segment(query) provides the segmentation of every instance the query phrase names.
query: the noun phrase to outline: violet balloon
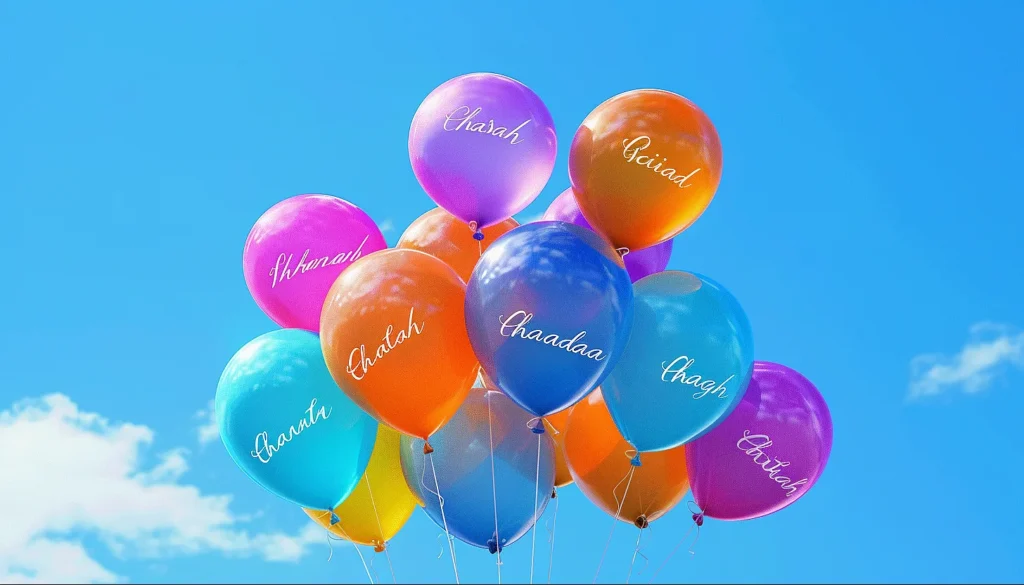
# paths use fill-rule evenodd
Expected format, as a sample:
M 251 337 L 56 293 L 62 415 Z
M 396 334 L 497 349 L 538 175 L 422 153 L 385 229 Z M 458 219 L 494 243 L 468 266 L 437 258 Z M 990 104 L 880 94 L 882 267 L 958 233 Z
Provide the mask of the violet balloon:
M 635 282 L 651 274 L 665 270 L 671 257 L 672 249 L 672 240 L 668 240 L 660 244 L 647 248 L 630 252 L 623 257 L 625 266 L 632 282 Z M 542 219 L 562 221 L 584 227 L 593 231 L 592 227 L 583 215 L 576 201 L 573 191 L 569 188 L 562 192 L 551 204 L 545 212 Z
M 480 229 L 496 224 L 521 211 L 537 197 L 549 179 L 554 167 L 557 143 L 553 121 L 545 105 L 534 92 L 518 81 L 497 74 L 477 73 L 453 78 L 432 91 L 419 107 L 413 119 L 409 136 L 409 152 L 414 174 L 426 193 L 441 207 L 468 224 L 475 222 Z
M 276 204 L 261 216 L 249 233 L 243 253 L 243 273 L 249 290 L 259 307 L 276 323 L 284 328 L 298 328 L 319 334 L 319 323 L 323 303 L 331 286 L 343 270 L 362 257 L 387 247 L 382 233 L 370 217 L 355 205 L 337 197 L 315 194 L 293 196 Z
M 780 364 L 755 361 L 751 381 L 741 402 L 727 418 L 707 434 L 686 445 L 687 468 L 692 492 L 704 515 L 723 520 L 743 520 L 757 518 L 779 511 L 802 497 L 817 482 L 825 467 L 832 447 L 833 431 L 831 416 L 823 398 L 814 385 L 798 372 Z

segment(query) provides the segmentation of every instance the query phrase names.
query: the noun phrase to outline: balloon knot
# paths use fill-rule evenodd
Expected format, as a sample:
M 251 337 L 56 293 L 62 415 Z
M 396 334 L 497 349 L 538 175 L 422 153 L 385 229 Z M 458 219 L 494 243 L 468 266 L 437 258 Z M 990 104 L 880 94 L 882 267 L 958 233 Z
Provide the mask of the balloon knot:
M 641 530 L 645 529 L 649 526 L 649 522 L 645 515 L 639 515 L 634 522 L 634 525 Z
M 333 512 L 331 512 L 331 516 L 330 525 L 333 526 L 340 522 L 340 518 Z
M 527 425 L 534 434 L 544 434 L 545 430 L 542 418 L 537 417 L 530 420 Z
M 428 455 L 434 452 L 434 451 L 433 447 L 428 443 L 430 442 L 425 442 L 424 445 L 423 449 L 423 453 L 424 455 Z
M 554 499 L 557 497 L 557 490 L 555 489 L 553 489 L 551 494 L 551 498 Z
M 484 240 L 485 236 L 484 236 L 483 232 L 478 230 L 478 231 L 474 232 L 473 237 L 475 240 L 480 241 Z
M 494 554 L 502 551 L 503 547 L 500 545 L 496 539 L 492 537 L 492 538 L 487 541 L 487 546 L 490 554 Z
M 616 248 L 616 252 L 619 254 L 620 258 L 624 258 L 630 251 L 627 247 Z
M 703 526 L 704 518 L 704 514 L 702 513 L 696 513 L 692 515 L 692 518 L 695 524 L 699 527 Z
M 384 552 L 386 546 L 384 543 L 378 542 L 374 542 L 374 552 L 379 553 Z
M 642 465 L 640 458 L 640 454 L 636 453 L 630 460 L 630 464 L 635 467 L 638 467 Z

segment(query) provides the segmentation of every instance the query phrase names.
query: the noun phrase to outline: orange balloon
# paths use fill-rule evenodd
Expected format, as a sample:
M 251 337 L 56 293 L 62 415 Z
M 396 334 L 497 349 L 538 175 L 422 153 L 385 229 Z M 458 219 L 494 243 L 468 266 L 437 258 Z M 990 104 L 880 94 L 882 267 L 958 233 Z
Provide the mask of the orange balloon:
M 640 466 L 633 467 L 630 461 L 634 452 L 617 429 L 605 404 L 600 390 L 596 390 L 573 407 L 569 415 L 564 442 L 566 458 L 572 476 L 584 495 L 608 514 L 642 528 L 663 515 L 680 502 L 689 488 L 685 457 L 685 447 L 681 446 L 663 451 L 642 453 Z
M 569 161 L 570 180 L 579 207 L 590 224 L 616 247 L 635 251 L 669 240 L 692 224 L 708 206 L 719 185 L 722 167 L 722 153 L 718 134 L 710 120 L 702 110 L 684 97 L 663 90 L 634 90 L 611 98 L 592 111 L 578 129 L 570 148 Z
M 321 344 L 328 368 L 339 387 L 355 402 L 379 421 L 407 435 L 427 439 L 453 416 L 466 397 L 477 376 L 479 365 L 471 346 L 464 319 L 465 285 L 451 267 L 433 256 L 414 250 L 389 249 L 373 253 L 358 260 L 342 273 L 329 291 L 322 310 L 320 330 Z
M 573 479 L 569 470 L 565 455 L 564 446 L 565 433 L 571 407 L 544 417 L 544 424 L 555 445 L 555 487 L 561 487 L 573 483 Z
M 555 444 L 555 487 L 563 487 L 574 482 L 566 461 L 564 446 L 564 433 L 571 408 L 554 413 L 543 418 L 543 422 L 548 432 Z M 500 388 L 493 382 L 481 367 L 480 372 L 480 379 L 484 388 L 494 391 L 501 392 Z
M 416 219 L 405 231 L 397 244 L 397 248 L 419 250 L 437 257 L 453 268 L 464 282 L 468 282 L 473 270 L 484 250 L 499 237 L 519 225 L 517 221 L 511 218 L 492 226 L 481 229 L 485 239 L 478 241 L 473 238 L 474 232 L 468 225 L 441 208 L 435 208 Z

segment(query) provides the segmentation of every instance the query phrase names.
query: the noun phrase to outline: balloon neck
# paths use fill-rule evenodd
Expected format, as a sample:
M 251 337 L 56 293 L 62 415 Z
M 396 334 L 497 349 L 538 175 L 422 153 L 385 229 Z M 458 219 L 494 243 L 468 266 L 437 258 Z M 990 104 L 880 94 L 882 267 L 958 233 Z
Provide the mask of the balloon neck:
M 428 443 L 430 442 L 425 442 L 424 445 L 423 449 L 423 453 L 424 455 L 428 455 L 434 452 L 434 451 L 433 447 Z
M 340 522 L 340 518 L 333 512 L 331 512 L 330 526 L 334 526 Z
M 544 434 L 545 430 L 542 418 L 539 417 L 529 420 L 527 427 L 535 434 Z
M 473 238 L 478 241 L 482 241 L 484 238 L 484 234 L 479 228 L 479 223 L 474 221 L 469 222 L 469 227 L 473 232 Z
M 490 554 L 495 554 L 501 552 L 503 548 L 496 538 L 492 538 L 487 541 L 487 546 Z
M 630 464 L 635 467 L 640 467 L 642 464 L 640 459 L 640 455 L 641 454 L 637 453 L 630 459 Z
M 374 552 L 379 553 L 384 552 L 384 551 L 386 547 L 385 543 L 384 543 L 377 541 L 373 543 L 374 548 Z
M 553 489 L 551 495 L 551 499 L 553 499 L 557 498 L 557 490 L 555 489 Z
M 634 524 L 636 527 L 642 530 L 647 528 L 649 526 L 649 522 L 645 515 L 640 515 L 635 519 Z
M 703 526 L 704 518 L 704 514 L 702 513 L 696 513 L 692 515 L 692 518 L 695 524 L 699 527 Z
M 627 247 L 621 247 L 616 249 L 616 252 L 619 254 L 620 258 L 624 258 L 630 251 Z

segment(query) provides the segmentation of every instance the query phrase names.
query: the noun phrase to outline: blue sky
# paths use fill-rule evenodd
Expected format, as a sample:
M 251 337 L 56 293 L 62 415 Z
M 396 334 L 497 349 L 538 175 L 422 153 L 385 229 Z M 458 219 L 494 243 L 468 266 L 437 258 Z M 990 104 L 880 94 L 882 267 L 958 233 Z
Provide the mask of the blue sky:
M 222 368 L 239 346 L 274 326 L 251 301 L 242 277 L 241 250 L 251 224 L 277 200 L 308 191 L 334 194 L 361 205 L 396 243 L 403 227 L 433 206 L 412 175 L 406 144 L 411 115 L 431 89 L 462 72 L 495 71 L 521 80 L 542 96 L 553 115 L 560 143 L 556 170 L 547 188 L 521 218 L 536 216 L 567 186 L 566 157 L 573 132 L 589 111 L 612 94 L 645 86 L 673 90 L 698 102 L 716 124 L 723 144 L 724 174 L 717 196 L 702 218 L 676 240 L 671 267 L 707 274 L 731 289 L 749 313 L 759 358 L 785 363 L 803 372 L 821 388 L 835 420 L 835 445 L 823 478 L 803 500 L 771 517 L 743 523 L 707 522 L 692 557 L 683 549 L 658 576 L 661 581 L 1019 581 L 1024 578 L 1024 512 L 1016 497 L 1024 477 L 1017 429 L 1024 404 L 1024 281 L 1021 168 L 1024 143 L 1021 22 L 1024 5 L 1014 2 L 734 3 L 646 2 L 633 8 L 608 2 L 432 3 L 389 7 L 335 2 L 74 3 L 37 1 L 0 4 L 0 246 L 6 259 L 0 301 L 5 311 L 0 347 L 0 580 L 366 582 L 354 549 L 336 546 L 333 557 L 300 510 L 262 491 L 235 467 L 218 440 L 202 443 L 203 415 Z M 612 521 L 570 487 L 560 497 L 552 580 L 591 581 Z M 398 581 L 451 582 L 435 525 L 419 511 L 391 546 Z M 683 507 L 655 523 L 642 551 L 651 565 L 633 581 L 646 581 L 690 525 Z M 600 581 L 625 580 L 637 533 L 624 523 L 616 531 Z M 461 545 L 458 558 L 463 581 L 494 582 L 494 557 Z M 529 545 L 508 548 L 502 575 L 508 582 L 528 579 Z M 538 536 L 538 581 L 547 577 L 547 533 Z M 379 557 L 373 567 L 387 581 L 386 563 Z

